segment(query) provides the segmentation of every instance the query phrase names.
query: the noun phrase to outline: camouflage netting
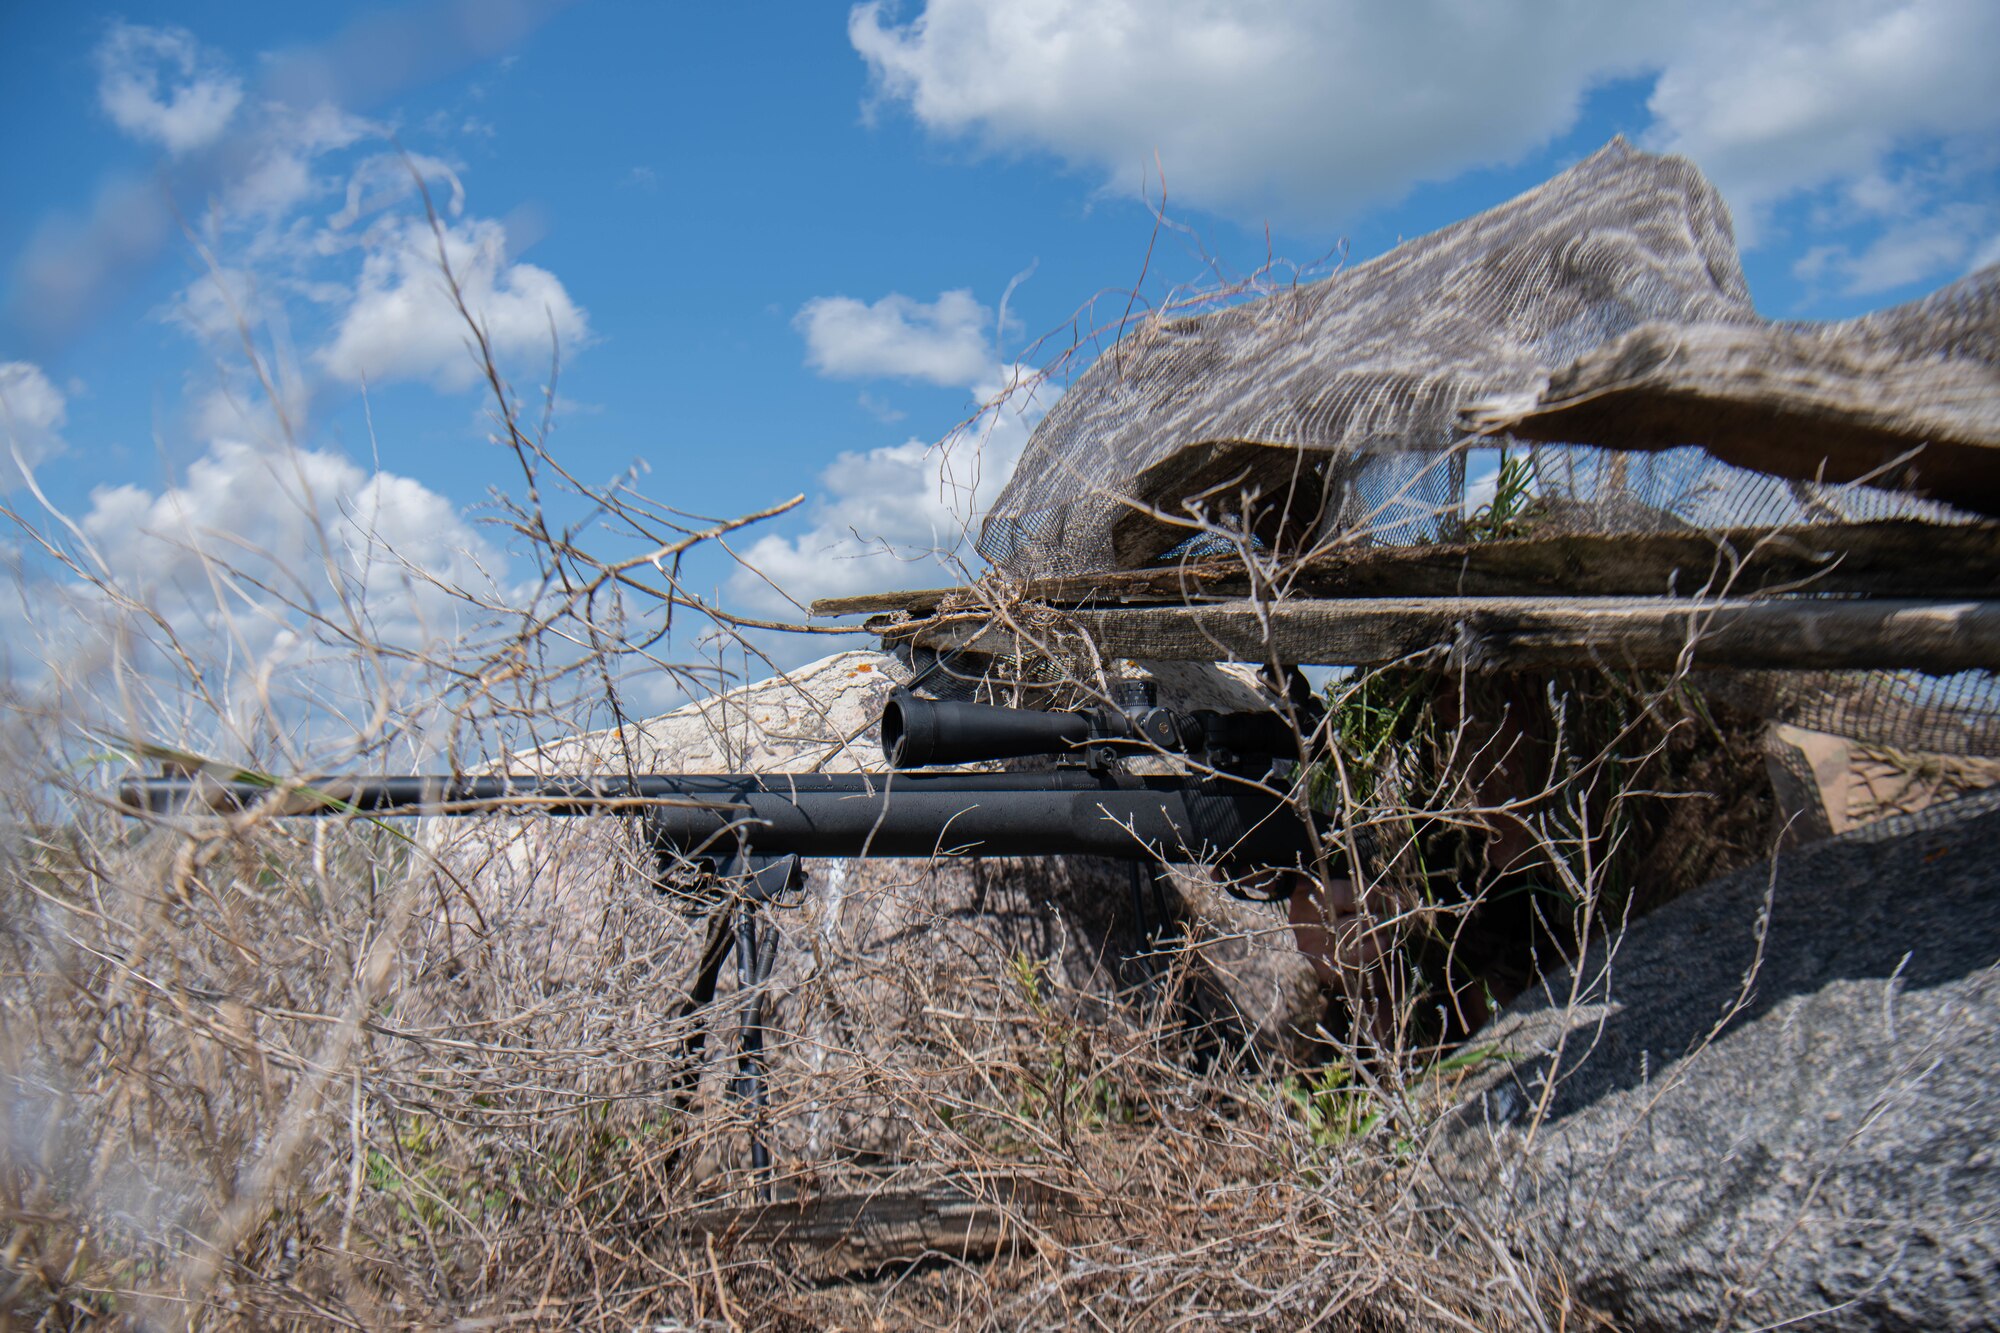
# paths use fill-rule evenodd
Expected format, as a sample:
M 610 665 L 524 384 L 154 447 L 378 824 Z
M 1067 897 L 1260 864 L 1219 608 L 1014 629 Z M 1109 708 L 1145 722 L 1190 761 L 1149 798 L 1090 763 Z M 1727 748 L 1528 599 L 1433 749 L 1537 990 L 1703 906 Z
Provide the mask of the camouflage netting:
M 1775 324 L 1753 309 L 1723 199 L 1689 162 L 1640 153 L 1620 140 L 1522 197 L 1328 278 L 1192 317 L 1151 319 L 1103 355 L 1061 398 L 1037 430 L 981 531 L 980 551 L 1008 573 L 1031 578 L 1144 567 L 1228 545 L 1219 532 L 1300 557 L 1336 546 L 1433 543 L 1477 537 L 1500 455 L 1528 482 L 1532 531 L 1605 533 L 1857 522 L 1894 517 L 1958 524 L 1992 514 L 2000 443 L 2000 268 L 1985 269 L 1922 301 L 1842 324 Z M 1949 753 L 2000 754 L 2000 689 L 1985 671 L 1938 679 L 1905 673 L 1760 673 L 1715 680 L 1737 704 L 1791 723 Z

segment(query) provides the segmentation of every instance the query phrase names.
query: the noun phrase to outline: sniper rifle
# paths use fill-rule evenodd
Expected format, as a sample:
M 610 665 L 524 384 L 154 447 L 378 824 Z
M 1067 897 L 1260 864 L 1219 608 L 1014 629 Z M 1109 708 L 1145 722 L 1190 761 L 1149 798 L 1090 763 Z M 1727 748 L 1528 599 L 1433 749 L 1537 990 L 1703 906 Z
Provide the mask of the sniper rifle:
M 775 936 L 761 912 L 803 887 L 802 858 L 1085 855 L 1123 859 L 1154 870 L 1153 912 L 1133 884 L 1134 909 L 1150 934 L 1165 912 L 1158 872 L 1166 863 L 1209 862 L 1247 871 L 1309 864 L 1313 831 L 1267 778 L 1277 765 L 1299 757 L 1297 734 L 1277 712 L 1176 711 L 1157 706 L 1149 682 L 1120 682 L 1115 705 L 1066 711 L 1016 709 L 929 699 L 899 689 L 884 708 L 879 729 L 888 772 L 727 774 L 392 776 L 334 776 L 282 784 L 247 773 L 182 772 L 123 782 L 119 801 L 131 811 L 170 815 L 257 811 L 282 816 L 464 816 L 519 812 L 555 816 L 613 815 L 639 819 L 658 859 L 661 885 L 693 875 L 707 889 L 730 886 L 730 894 L 702 893 L 709 906 L 709 931 L 684 1013 L 692 1018 L 712 1003 L 722 964 L 735 951 L 745 1007 L 739 1026 L 737 1094 L 751 1107 L 761 1106 L 762 991 L 773 961 Z M 1197 774 L 1156 776 L 1127 772 L 1122 758 L 1162 752 L 1189 756 Z M 1037 772 L 912 771 L 1036 756 L 1054 756 L 1054 768 Z M 1263 881 L 1285 893 L 1296 877 L 1268 875 Z M 706 1035 L 697 1025 L 688 1052 L 698 1060 Z M 764 1146 L 753 1138 L 753 1164 L 769 1165 Z

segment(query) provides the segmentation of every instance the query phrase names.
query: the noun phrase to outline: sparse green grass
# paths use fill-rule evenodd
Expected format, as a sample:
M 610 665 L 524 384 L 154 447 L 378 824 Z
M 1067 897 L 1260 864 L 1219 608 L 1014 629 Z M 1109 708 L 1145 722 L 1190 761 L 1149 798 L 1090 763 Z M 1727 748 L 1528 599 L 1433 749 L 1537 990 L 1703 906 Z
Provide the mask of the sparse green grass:
M 1465 540 L 1476 542 L 1516 538 L 1531 535 L 1537 520 L 1543 514 L 1534 452 L 1510 452 L 1503 449 L 1500 455 L 1493 499 L 1473 513 L 1465 523 Z

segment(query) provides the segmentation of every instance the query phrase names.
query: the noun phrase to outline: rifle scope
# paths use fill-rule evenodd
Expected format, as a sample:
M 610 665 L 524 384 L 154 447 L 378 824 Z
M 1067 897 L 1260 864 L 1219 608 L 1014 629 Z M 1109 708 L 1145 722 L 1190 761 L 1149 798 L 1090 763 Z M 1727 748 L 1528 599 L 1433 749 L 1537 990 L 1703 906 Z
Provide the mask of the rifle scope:
M 1284 718 L 1275 712 L 1222 713 L 1209 710 L 1182 712 L 1153 706 L 1149 698 L 1135 697 L 1121 706 L 1067 711 L 1020 709 L 927 699 L 899 689 L 884 706 L 881 722 L 882 753 L 893 768 L 906 769 L 1045 755 L 1071 755 L 1098 747 L 1124 753 L 1164 752 L 1198 754 L 1221 767 L 1247 759 L 1281 759 L 1298 757 L 1298 737 Z

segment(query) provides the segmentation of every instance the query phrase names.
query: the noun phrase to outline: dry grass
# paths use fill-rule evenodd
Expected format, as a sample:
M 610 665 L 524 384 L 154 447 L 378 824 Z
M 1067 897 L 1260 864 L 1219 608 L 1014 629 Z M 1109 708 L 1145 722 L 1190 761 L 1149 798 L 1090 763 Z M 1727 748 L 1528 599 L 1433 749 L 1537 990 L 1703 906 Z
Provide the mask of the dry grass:
M 1393 1117 L 1361 1130 L 1370 1094 L 1224 1065 L 1196 1073 L 1176 1033 L 1116 1007 L 1090 1022 L 1074 998 L 995 977 L 905 974 L 883 980 L 907 1020 L 894 1050 L 777 1050 L 772 1105 L 782 1198 L 903 1195 L 952 1183 L 1004 1220 L 1010 1252 L 990 1265 L 947 1252 L 875 1274 L 696 1226 L 718 1206 L 754 1202 L 739 1108 L 711 1080 L 683 1111 L 667 1093 L 688 1026 L 671 1002 L 684 980 L 686 922 L 664 907 L 622 922 L 617 945 L 567 985 L 547 987 L 491 940 L 474 967 L 425 947 L 449 907 L 406 849 L 366 826 L 243 825 L 203 842 L 175 829 L 135 836 L 102 814 L 24 839 L 8 869 L 3 990 L 8 1157 L 0 1168 L 11 1318 L 54 1328 L 105 1316 L 151 1326 L 236 1324 L 651 1326 L 1046 1326 L 1092 1317 L 1110 1327 L 1154 1327 L 1233 1314 L 1254 1326 L 1429 1326 L 1449 1315 L 1483 1328 L 1519 1321 L 1544 1298 L 1531 1275 L 1470 1263 L 1408 1194 L 1416 1094 L 1380 1101 Z M 846 1115 L 900 1153 L 806 1156 L 797 1124 Z

